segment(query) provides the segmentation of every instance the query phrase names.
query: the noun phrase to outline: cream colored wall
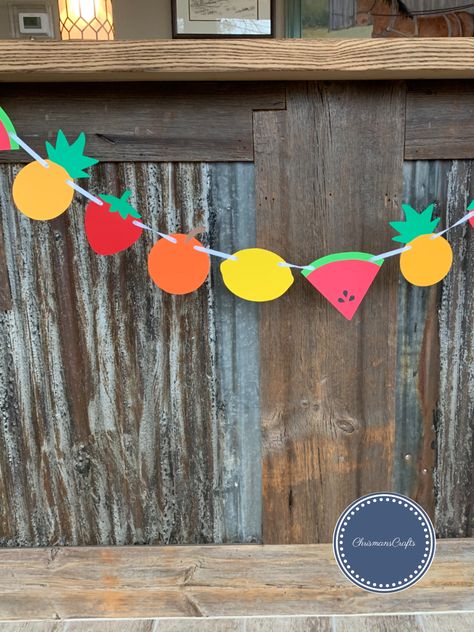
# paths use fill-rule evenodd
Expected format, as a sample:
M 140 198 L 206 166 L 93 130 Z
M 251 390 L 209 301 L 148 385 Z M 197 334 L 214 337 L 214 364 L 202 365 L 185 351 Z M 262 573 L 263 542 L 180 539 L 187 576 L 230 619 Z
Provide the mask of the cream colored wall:
M 116 39 L 164 39 L 172 37 L 171 0 L 112 0 L 116 35 Z M 13 0 L 0 0 L 0 39 L 6 39 L 11 37 L 7 4 Z M 284 0 L 276 0 L 276 31 L 277 37 L 284 37 Z M 21 0 L 22 4 L 27 4 L 28 0 Z
M 8 14 L 7 1 L 9 0 L 0 0 L 0 39 L 7 39 L 11 37 L 10 31 L 9 12 Z
M 117 39 L 139 39 L 172 38 L 171 0 L 113 0 L 115 26 Z M 277 37 L 284 37 L 284 8 L 285 0 L 276 0 L 276 31 Z

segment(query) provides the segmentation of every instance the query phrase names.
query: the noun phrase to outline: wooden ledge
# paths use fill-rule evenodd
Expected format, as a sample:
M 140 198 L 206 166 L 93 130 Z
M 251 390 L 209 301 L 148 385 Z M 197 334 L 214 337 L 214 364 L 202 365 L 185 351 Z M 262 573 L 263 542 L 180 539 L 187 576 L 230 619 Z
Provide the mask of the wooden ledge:
M 58 620 L 98 618 L 132 618 L 245 616 L 377 614 L 456 612 L 474 610 L 474 539 L 440 540 L 432 567 L 420 582 L 406 591 L 385 595 L 377 595 L 360 589 L 348 582 L 336 566 L 330 545 L 259 546 L 255 545 L 156 547 L 97 547 L 42 549 L 0 549 L 0 620 Z
M 474 38 L 421 38 L 415 39 L 278 40 L 175 40 L 88 42 L 42 42 L 0 41 L 0 81 L 132 81 L 155 80 L 292 80 L 356 79 L 474 78 Z

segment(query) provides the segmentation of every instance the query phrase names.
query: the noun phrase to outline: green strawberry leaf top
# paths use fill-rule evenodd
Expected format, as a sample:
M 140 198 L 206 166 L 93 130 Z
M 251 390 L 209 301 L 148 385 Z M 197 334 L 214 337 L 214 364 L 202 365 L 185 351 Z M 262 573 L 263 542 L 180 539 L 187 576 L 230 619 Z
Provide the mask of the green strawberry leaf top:
M 135 208 L 128 203 L 128 200 L 131 195 L 131 191 L 126 190 L 119 199 L 116 196 L 104 194 L 99 196 L 103 201 L 110 205 L 109 212 L 113 213 L 118 212 L 122 219 L 126 219 L 129 215 L 137 219 L 141 218 L 141 216 Z
M 467 208 L 468 211 L 474 210 L 474 201 L 473 199 Z
M 432 219 L 432 215 L 435 207 L 434 204 L 429 205 L 425 210 L 419 213 L 408 204 L 401 205 L 405 215 L 405 221 L 396 221 L 390 222 L 390 226 L 400 234 L 392 238 L 395 241 L 407 244 L 420 236 L 426 234 L 433 234 L 441 218 Z
M 50 160 L 64 168 L 72 179 L 81 178 L 88 178 L 90 175 L 83 170 L 98 163 L 99 161 L 84 154 L 86 137 L 83 131 L 71 145 L 61 129 L 58 132 L 55 147 L 47 141 L 46 146 L 47 155 Z

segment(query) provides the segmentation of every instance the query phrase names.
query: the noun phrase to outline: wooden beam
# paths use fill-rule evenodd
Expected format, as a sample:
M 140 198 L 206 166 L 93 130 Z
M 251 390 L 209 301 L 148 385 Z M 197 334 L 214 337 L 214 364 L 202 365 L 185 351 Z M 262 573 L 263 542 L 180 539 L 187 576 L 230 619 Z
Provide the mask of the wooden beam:
M 37 621 L 0 623 L 0 632 L 191 632 L 335 632 L 390 632 L 408 631 L 413 632 L 464 632 L 474 628 L 474 612 L 453 613 L 397 615 L 390 614 L 361 616 L 347 615 L 324 616 L 244 617 L 202 619 L 190 618 L 172 619 L 167 618 L 153 619 L 127 619 L 108 621 L 86 621 L 81 620 L 71 621 Z
M 408 85 L 406 116 L 405 160 L 419 160 L 474 159 L 474 81 L 452 82 L 438 82 L 418 82 Z
M 87 42 L 42 42 L 0 41 L 0 81 L 69 81 L 220 80 L 250 80 L 337 79 L 474 78 L 474 42 L 472 38 L 403 38 L 390 40 L 378 39 L 312 40 L 174 40 Z
M 36 85 L 14 84 L 0 84 L 0 104 L 8 113 L 22 139 L 44 156 L 44 141 L 56 139 L 57 130 L 62 129 L 68 138 L 75 138 L 82 130 L 87 134 L 89 154 L 102 161 L 116 162 L 161 161 L 186 162 L 253 161 L 252 111 L 257 110 L 285 109 L 285 88 L 280 83 L 173 83 L 97 84 L 47 84 Z M 30 161 L 29 157 L 22 151 L 0 152 L 0 162 Z
M 474 609 L 474 541 L 469 539 L 439 541 L 436 556 L 431 569 L 420 582 L 406 591 L 379 595 L 362 590 L 348 582 L 339 570 L 334 560 L 331 545 L 279 546 L 240 545 L 224 546 L 143 547 L 8 549 L 0 550 L 0 620 L 56 620 L 82 618 L 131 618 L 287 615 L 320 615 L 466 611 Z

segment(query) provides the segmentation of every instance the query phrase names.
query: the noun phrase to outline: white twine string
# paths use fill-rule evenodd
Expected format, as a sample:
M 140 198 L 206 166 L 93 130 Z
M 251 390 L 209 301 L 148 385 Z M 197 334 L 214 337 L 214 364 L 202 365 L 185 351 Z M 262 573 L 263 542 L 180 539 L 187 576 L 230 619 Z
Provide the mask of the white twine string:
M 25 142 L 21 139 L 13 132 L 9 132 L 9 136 L 29 154 L 32 158 L 45 168 L 50 168 L 46 160 L 45 160 L 36 152 Z M 66 180 L 66 184 L 85 197 L 99 205 L 103 205 L 103 201 L 99 198 L 93 195 L 75 183 L 71 180 Z

